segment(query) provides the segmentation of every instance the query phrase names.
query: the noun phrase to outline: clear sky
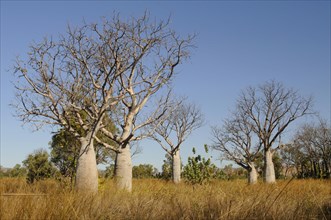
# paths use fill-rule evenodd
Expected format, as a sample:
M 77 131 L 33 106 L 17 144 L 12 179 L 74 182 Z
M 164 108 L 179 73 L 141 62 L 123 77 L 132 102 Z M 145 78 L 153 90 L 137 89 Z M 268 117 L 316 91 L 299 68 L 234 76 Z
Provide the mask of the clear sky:
M 190 60 L 179 68 L 179 73 L 175 81 L 175 93 L 188 96 L 189 100 L 199 105 L 204 113 L 207 121 L 206 125 L 192 134 L 184 145 L 181 153 L 184 164 L 193 147 L 201 148 L 211 142 L 210 126 L 220 124 L 228 115 L 229 110 L 233 109 L 236 100 L 240 91 L 250 85 L 254 86 L 272 79 L 283 82 L 286 86 L 298 89 L 302 95 L 312 95 L 315 99 L 315 109 L 330 122 L 330 1 L 174 1 L 165 2 L 139 1 L 22 1 L 1 1 L 1 166 L 11 167 L 25 159 L 28 154 L 39 148 L 49 149 L 48 143 L 51 138 L 50 129 L 32 132 L 29 126 L 22 127 L 22 123 L 12 116 L 14 110 L 8 106 L 14 96 L 12 71 L 13 61 L 17 55 L 24 55 L 32 41 L 39 41 L 45 36 L 56 36 L 64 32 L 68 23 L 75 25 L 82 23 L 83 19 L 89 22 L 100 21 L 101 16 L 111 16 L 114 11 L 119 12 L 122 17 L 142 15 L 146 8 L 156 19 L 163 19 L 171 15 L 172 19 L 171 26 L 181 34 L 197 33 L 196 48 Z M 165 154 L 155 142 L 145 141 L 140 144 L 144 152 L 134 159 L 134 164 L 150 163 L 160 169 Z M 215 159 L 217 153 L 213 152 Z

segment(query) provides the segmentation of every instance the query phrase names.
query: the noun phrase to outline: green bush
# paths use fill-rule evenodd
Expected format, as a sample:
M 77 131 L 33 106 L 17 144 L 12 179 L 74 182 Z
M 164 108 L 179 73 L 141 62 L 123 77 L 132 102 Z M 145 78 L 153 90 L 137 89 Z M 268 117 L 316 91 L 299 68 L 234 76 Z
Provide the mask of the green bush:
M 214 178 L 216 173 L 218 169 L 215 165 L 211 163 L 211 159 L 210 158 L 206 159 L 200 155 L 195 156 L 196 152 L 195 148 L 193 148 L 192 151 L 194 155 L 194 156 L 188 158 L 188 162 L 186 166 L 184 166 L 183 171 L 183 176 L 188 183 L 195 184 L 203 184 L 209 182 L 211 178 Z M 208 153 L 208 148 L 206 144 L 204 147 L 206 153 Z
M 150 164 L 141 164 L 137 166 L 133 166 L 132 172 L 133 178 L 139 178 L 137 179 L 148 178 L 152 178 L 156 177 L 157 172 L 156 168 L 152 167 L 154 166 Z
M 27 172 L 26 168 L 23 167 L 22 168 L 20 164 L 16 164 L 11 170 L 10 168 L 9 175 L 11 177 L 22 177 L 26 176 Z
M 31 154 L 28 155 L 27 159 L 23 161 L 24 166 L 27 168 L 27 181 L 30 183 L 34 183 L 32 182 L 36 181 L 52 177 L 57 173 L 56 169 L 50 161 L 49 159 L 49 155 L 46 150 L 40 149 Z

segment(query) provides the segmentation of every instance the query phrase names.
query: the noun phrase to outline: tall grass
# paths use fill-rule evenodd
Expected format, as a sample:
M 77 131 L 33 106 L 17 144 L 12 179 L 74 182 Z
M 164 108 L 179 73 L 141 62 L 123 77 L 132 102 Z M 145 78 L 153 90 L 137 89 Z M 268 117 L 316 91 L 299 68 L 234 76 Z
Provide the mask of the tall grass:
M 80 194 L 73 192 L 59 183 L 52 180 L 38 182 L 32 185 L 26 184 L 24 179 L 11 179 L 0 179 L 1 206 L 0 219 L 140 219 L 262 219 L 331 219 L 331 182 L 320 180 L 306 180 L 280 181 L 272 186 L 261 183 L 253 186 L 248 186 L 245 181 L 238 180 L 230 181 L 215 181 L 208 185 L 202 186 L 193 186 L 182 183 L 178 185 L 159 180 L 134 180 L 133 184 L 134 188 L 132 193 L 116 190 L 113 181 L 109 180 L 100 182 L 99 195 Z

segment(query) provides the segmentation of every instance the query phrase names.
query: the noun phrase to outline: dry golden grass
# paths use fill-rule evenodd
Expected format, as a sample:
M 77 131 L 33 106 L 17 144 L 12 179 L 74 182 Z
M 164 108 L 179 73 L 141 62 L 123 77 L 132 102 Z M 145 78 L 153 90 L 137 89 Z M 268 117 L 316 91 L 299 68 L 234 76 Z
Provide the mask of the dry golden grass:
M 100 182 L 99 195 L 87 195 L 75 193 L 53 180 L 39 182 L 32 185 L 26 184 L 24 179 L 11 179 L 0 179 L 1 206 L 0 219 L 133 219 L 254 219 L 331 219 L 331 182 L 320 180 L 306 180 L 280 181 L 272 186 L 261 183 L 253 186 L 248 186 L 245 181 L 240 180 L 230 181 L 215 181 L 208 185 L 193 187 L 184 183 L 177 185 L 159 180 L 134 180 L 133 184 L 134 188 L 132 194 L 116 190 L 113 181 L 109 180 Z M 7 195 L 13 192 L 17 195 Z

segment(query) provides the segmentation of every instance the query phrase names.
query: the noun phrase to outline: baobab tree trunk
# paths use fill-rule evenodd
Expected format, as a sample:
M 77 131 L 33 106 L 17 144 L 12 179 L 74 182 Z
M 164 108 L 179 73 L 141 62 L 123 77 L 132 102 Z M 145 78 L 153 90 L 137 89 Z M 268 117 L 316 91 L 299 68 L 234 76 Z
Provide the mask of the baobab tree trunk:
M 132 163 L 131 156 L 130 147 L 128 144 L 126 147 L 122 148 L 120 152 L 117 153 L 115 164 L 115 178 L 118 189 L 126 190 L 127 191 L 131 192 L 132 188 Z
M 172 155 L 172 174 L 173 182 L 176 184 L 180 183 L 181 179 L 181 163 L 179 150 L 176 150 Z
M 91 141 L 86 138 L 81 138 L 80 140 L 81 144 L 80 155 L 79 154 L 77 169 L 75 181 L 75 189 L 80 192 L 88 192 L 97 193 L 98 189 L 98 174 L 96 160 L 96 156 L 92 139 Z
M 275 172 L 274 168 L 273 159 L 272 161 L 273 154 L 271 150 L 272 149 L 267 149 L 266 151 L 265 149 L 264 162 L 264 179 L 266 183 L 274 183 L 276 182 L 275 177 Z
M 258 173 L 257 173 L 254 163 L 250 163 L 252 164 L 249 164 L 249 168 L 248 183 L 252 185 L 252 184 L 256 184 L 257 182 Z

